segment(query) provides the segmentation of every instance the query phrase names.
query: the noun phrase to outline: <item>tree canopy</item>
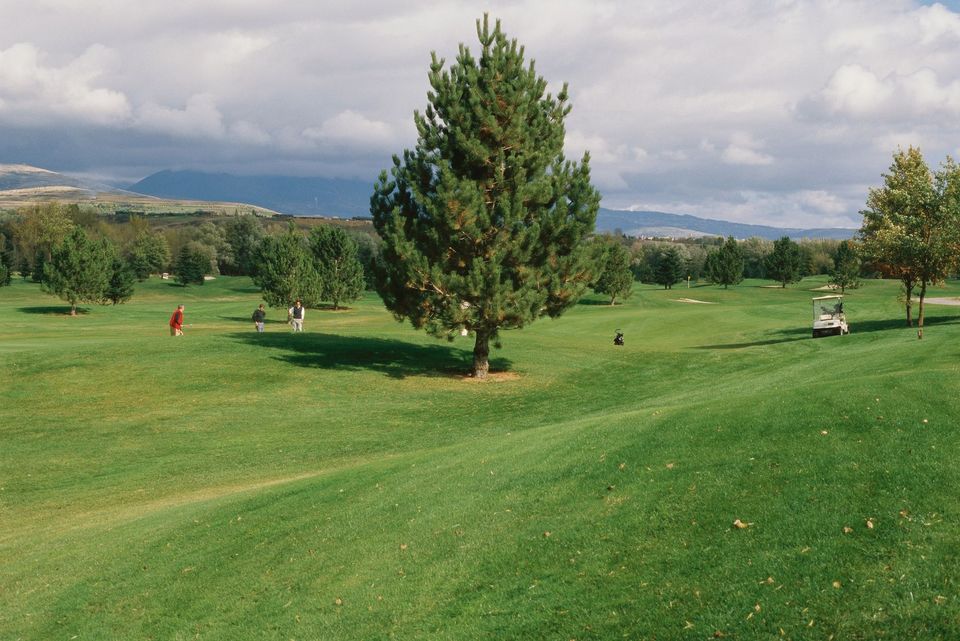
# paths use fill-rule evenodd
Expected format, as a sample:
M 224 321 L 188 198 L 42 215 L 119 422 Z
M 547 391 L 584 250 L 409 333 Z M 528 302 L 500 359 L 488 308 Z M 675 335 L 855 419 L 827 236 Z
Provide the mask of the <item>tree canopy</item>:
M 905 295 L 907 324 L 912 325 L 912 291 L 919 288 L 918 339 L 923 337 L 923 304 L 928 286 L 943 280 L 957 263 L 957 248 L 960 243 L 960 168 L 949 156 L 936 173 L 931 172 L 919 149 L 910 146 L 906 151 L 901 149 L 896 152 L 888 174 L 884 174 L 884 186 L 870 189 L 860 234 L 865 254 L 901 280 Z
M 803 262 L 799 245 L 785 236 L 774 242 L 772 252 L 765 257 L 764 262 L 765 270 L 768 278 L 778 281 L 784 289 L 788 283 L 798 282 L 801 278 Z
M 382 242 L 375 284 L 387 308 L 400 320 L 405 319 L 435 335 L 450 337 L 462 332 L 475 335 L 473 371 L 477 378 L 488 374 L 490 341 L 497 345 L 501 329 L 521 328 L 543 315 L 558 316 L 576 302 L 593 276 L 585 238 L 593 230 L 600 197 L 590 182 L 588 154 L 577 164 L 563 158 L 564 120 L 570 109 L 566 84 L 555 97 L 546 92 L 547 83 L 524 58 L 524 48 L 505 36 L 498 20 L 491 31 L 486 15 L 476 26 L 481 49 L 478 59 L 462 44 L 455 63 L 445 70 L 445 61 L 433 53 L 429 74 L 430 90 L 425 113 L 413 115 L 419 136 L 415 148 L 393 158 L 391 173 L 382 172 L 371 199 L 371 212 Z
M 315 268 L 304 238 L 291 223 L 285 233 L 264 237 L 256 249 L 254 256 L 255 270 L 253 281 L 261 289 L 264 299 L 270 306 L 286 308 L 299 298 L 305 307 L 315 307 L 320 299 L 322 284 Z
M 332 302 L 335 310 L 339 308 L 339 303 L 357 300 L 364 288 L 364 273 L 363 268 L 357 257 L 357 243 L 341 228 L 324 225 L 312 229 L 309 239 L 309 244 L 321 286 L 321 298 Z
M 71 307 L 71 315 L 76 315 L 77 304 L 82 302 L 93 303 L 103 303 L 110 276 L 112 261 L 115 254 L 114 248 L 105 240 L 92 241 L 81 227 L 75 227 L 71 233 L 52 249 L 50 259 L 44 266 L 43 288 L 68 302 Z
M 722 285 L 726 289 L 730 285 L 738 284 L 743 280 L 745 263 L 743 254 L 736 240 L 731 235 L 719 248 L 708 255 L 706 266 L 707 276 L 711 282 Z
M 618 241 L 608 242 L 600 241 L 602 251 L 598 257 L 597 276 L 592 288 L 598 293 L 609 295 L 611 306 L 616 303 L 617 298 L 627 299 L 631 294 L 634 278 L 631 268 L 631 257 L 629 251 Z

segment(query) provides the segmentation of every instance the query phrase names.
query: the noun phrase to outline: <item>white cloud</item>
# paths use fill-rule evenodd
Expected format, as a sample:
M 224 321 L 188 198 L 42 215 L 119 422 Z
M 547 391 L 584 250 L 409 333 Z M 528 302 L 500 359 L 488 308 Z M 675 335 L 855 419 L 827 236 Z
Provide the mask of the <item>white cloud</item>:
M 216 106 L 213 96 L 205 93 L 189 97 L 183 109 L 178 109 L 152 103 L 143 104 L 138 113 L 137 126 L 142 129 L 182 137 L 221 138 L 225 133 L 222 114 Z
M 396 141 L 396 135 L 391 126 L 385 122 L 374 120 L 352 110 L 345 110 L 326 120 L 318 127 L 311 127 L 303 130 L 303 136 L 320 144 L 355 144 L 365 147 L 387 147 Z
M 92 45 L 80 55 L 62 66 L 46 64 L 46 55 L 31 43 L 17 43 L 0 52 L 0 118 L 8 118 L 18 122 L 37 123 L 62 119 L 100 124 L 124 124 L 132 112 L 127 97 L 121 92 L 95 85 L 98 79 L 115 58 L 110 50 L 100 45 Z

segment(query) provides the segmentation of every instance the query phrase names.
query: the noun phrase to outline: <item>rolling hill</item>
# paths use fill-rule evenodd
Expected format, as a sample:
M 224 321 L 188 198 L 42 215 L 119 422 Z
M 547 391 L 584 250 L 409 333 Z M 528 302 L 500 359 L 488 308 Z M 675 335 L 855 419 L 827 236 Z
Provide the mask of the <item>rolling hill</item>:
M 22 164 L 0 164 L 0 211 L 9 211 L 39 203 L 52 202 L 76 203 L 91 207 L 101 214 L 131 213 L 148 214 L 187 214 L 196 213 L 231 214 L 237 211 L 249 212 L 261 216 L 271 216 L 277 213 L 266 208 L 230 200 L 219 200 L 166 199 L 116 188 L 40 168 Z

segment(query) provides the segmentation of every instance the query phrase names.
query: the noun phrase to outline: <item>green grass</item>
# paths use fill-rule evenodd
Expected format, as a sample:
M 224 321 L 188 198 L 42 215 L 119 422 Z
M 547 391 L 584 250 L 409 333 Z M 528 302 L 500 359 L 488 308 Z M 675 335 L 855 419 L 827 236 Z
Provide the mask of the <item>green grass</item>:
M 484 384 L 461 379 L 472 358 L 469 339 L 442 343 L 395 322 L 371 294 L 346 311 L 310 310 L 304 335 L 289 334 L 283 310 L 270 310 L 264 336 L 248 320 L 260 297 L 248 280 L 224 278 L 187 290 L 155 279 L 141 284 L 132 302 L 68 318 L 64 304 L 19 281 L 0 294 L 0 639 L 640 639 L 909 639 L 960 639 L 959 539 L 960 307 L 929 306 L 924 340 L 904 326 L 895 283 L 870 281 L 846 297 L 851 336 L 809 339 L 815 278 L 783 290 L 752 281 L 728 290 L 710 287 L 666 291 L 644 287 L 614 309 L 590 296 L 560 319 L 505 333 L 492 369 L 512 374 Z M 178 301 L 186 304 L 186 337 L 170 338 L 166 321 Z M 626 346 L 612 346 L 614 329 L 625 331 Z M 935 295 L 960 295 L 953 283 Z M 676 303 L 682 296 L 718 304 Z

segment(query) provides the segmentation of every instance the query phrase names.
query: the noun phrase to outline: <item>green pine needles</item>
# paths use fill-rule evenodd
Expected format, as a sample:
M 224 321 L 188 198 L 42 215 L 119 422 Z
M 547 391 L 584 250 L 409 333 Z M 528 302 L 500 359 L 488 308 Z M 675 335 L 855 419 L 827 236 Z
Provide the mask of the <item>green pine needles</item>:
M 476 25 L 482 53 L 478 59 L 462 44 L 455 64 L 444 70 L 444 61 L 433 54 L 429 77 L 431 88 L 425 114 L 413 114 L 419 135 L 416 147 L 394 158 L 390 176 L 382 172 L 371 199 L 371 213 L 383 244 L 375 282 L 387 308 L 400 320 L 409 319 L 413 326 L 450 339 L 459 331 L 475 335 L 473 370 L 475 377 L 487 376 L 490 340 L 498 344 L 500 330 L 519 328 L 546 314 L 555 318 L 576 302 L 593 276 L 585 237 L 593 230 L 600 197 L 590 182 L 588 153 L 578 165 L 563 158 L 564 120 L 570 109 L 566 84 L 555 97 L 546 92 L 547 84 L 524 59 L 524 48 L 505 36 L 498 21 L 491 31 L 486 14 Z

